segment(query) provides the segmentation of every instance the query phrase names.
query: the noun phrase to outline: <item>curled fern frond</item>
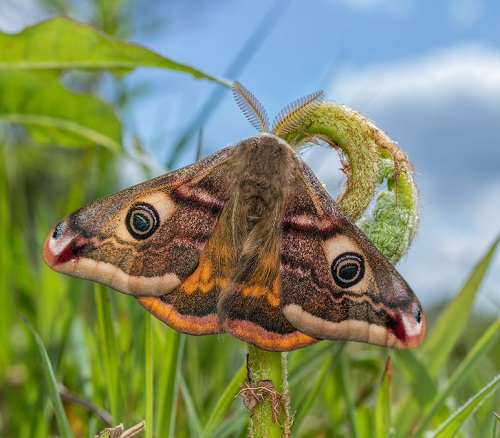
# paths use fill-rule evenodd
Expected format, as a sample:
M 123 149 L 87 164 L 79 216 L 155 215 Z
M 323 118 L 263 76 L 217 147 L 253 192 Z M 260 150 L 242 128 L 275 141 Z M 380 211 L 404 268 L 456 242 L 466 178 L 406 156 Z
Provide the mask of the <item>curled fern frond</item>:
M 261 132 L 269 132 L 269 122 L 267 113 L 260 101 L 249 91 L 238 82 L 236 80 L 233 85 L 233 95 L 239 107 L 252 126 Z

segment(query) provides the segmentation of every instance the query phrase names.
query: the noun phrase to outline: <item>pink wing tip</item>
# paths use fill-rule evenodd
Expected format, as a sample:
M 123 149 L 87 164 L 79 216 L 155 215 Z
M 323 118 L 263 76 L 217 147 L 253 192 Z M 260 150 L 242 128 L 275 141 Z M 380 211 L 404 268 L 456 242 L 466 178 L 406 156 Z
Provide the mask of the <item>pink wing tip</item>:
M 63 221 L 54 227 L 46 238 L 42 250 L 43 258 L 50 267 L 56 269 L 57 265 L 64 264 L 79 258 L 79 253 L 88 245 L 89 240 L 77 234 L 68 228 L 66 221 Z

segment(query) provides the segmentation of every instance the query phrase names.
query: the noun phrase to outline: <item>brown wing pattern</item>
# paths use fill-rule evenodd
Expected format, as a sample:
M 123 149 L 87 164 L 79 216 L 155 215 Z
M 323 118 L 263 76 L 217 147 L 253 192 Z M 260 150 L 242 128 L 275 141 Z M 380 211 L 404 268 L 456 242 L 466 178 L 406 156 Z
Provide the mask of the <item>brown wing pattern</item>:
M 321 339 L 337 339 L 358 341 L 399 348 L 408 348 L 420 344 L 425 331 L 425 320 L 419 302 L 407 284 L 387 260 L 354 224 L 350 222 L 326 192 L 310 169 L 302 163 L 301 174 L 297 174 L 285 203 L 281 247 L 281 302 L 283 313 L 293 326 L 305 333 Z
M 124 293 L 132 295 L 155 316 L 179 331 L 196 335 L 226 332 L 267 350 L 288 351 L 314 343 L 319 339 L 345 339 L 401 348 L 416 346 L 421 342 L 425 329 L 425 319 L 418 301 L 404 280 L 355 225 L 350 222 L 322 187 L 310 169 L 297 158 L 290 146 L 273 134 L 261 134 L 219 151 L 187 167 L 143 183 L 94 202 L 70 214 L 52 229 L 44 244 L 43 255 L 48 264 L 57 271 L 102 283 Z
M 137 185 L 89 204 L 69 215 L 52 229 L 44 244 L 43 253 L 48 264 L 56 270 L 71 275 L 100 282 L 124 293 L 136 296 L 158 296 L 166 294 L 180 285 L 182 281 L 196 269 L 201 252 L 211 234 L 228 196 L 229 177 L 227 173 L 233 148 L 228 147 L 190 166 Z

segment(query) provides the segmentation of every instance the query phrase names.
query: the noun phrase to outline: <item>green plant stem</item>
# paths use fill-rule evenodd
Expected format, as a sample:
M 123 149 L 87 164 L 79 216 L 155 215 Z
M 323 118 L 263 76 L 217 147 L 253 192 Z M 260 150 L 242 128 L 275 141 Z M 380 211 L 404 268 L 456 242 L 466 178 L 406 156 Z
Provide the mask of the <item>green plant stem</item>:
M 290 436 L 289 396 L 288 392 L 286 358 L 286 353 L 273 352 L 267 351 L 248 343 L 248 354 L 247 358 L 248 378 L 252 386 L 258 387 L 258 382 L 264 380 L 271 380 L 276 390 L 284 396 L 278 408 L 279 409 L 277 421 L 273 423 L 273 408 L 271 395 L 265 396 L 262 402 L 257 404 L 249 413 L 249 436 L 254 438 L 269 437 L 277 437 Z

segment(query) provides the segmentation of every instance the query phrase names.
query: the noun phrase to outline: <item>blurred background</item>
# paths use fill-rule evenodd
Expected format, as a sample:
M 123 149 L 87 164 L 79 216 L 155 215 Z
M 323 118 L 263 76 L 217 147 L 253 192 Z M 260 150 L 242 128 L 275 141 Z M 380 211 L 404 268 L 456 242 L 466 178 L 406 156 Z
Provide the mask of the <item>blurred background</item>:
M 97 24 L 108 32 L 142 44 L 164 55 L 222 77 L 239 80 L 261 100 L 271 117 L 292 100 L 319 89 L 325 90 L 327 99 L 350 106 L 372 120 L 401 146 L 414 164 L 421 197 L 421 227 L 408 256 L 397 266 L 426 307 L 448 299 L 459 287 L 476 261 L 500 232 L 500 32 L 500 3 L 494 0 L 445 0 L 432 2 L 411 0 L 318 0 L 314 2 L 277 0 L 217 1 L 186 0 L 122 2 L 123 21 L 115 20 L 114 29 L 106 29 L 91 2 L 54 0 L 3 0 L 0 4 L 0 30 L 14 32 L 61 11 L 83 21 Z M 163 70 L 140 69 L 122 79 L 121 90 L 127 90 L 127 99 L 119 105 L 125 128 L 125 143 L 131 151 L 134 142 L 140 142 L 157 174 L 167 167 L 177 167 L 193 162 L 201 137 L 201 154 L 205 155 L 255 133 L 234 103 L 230 90 L 210 82 Z M 303 155 L 334 196 L 343 184 L 335 152 L 312 148 Z M 497 314 L 499 308 L 500 260 L 496 260 L 485 282 L 479 303 L 482 308 Z M 138 168 L 128 163 L 112 191 L 147 178 Z M 100 91 L 116 102 L 120 97 L 103 82 Z

